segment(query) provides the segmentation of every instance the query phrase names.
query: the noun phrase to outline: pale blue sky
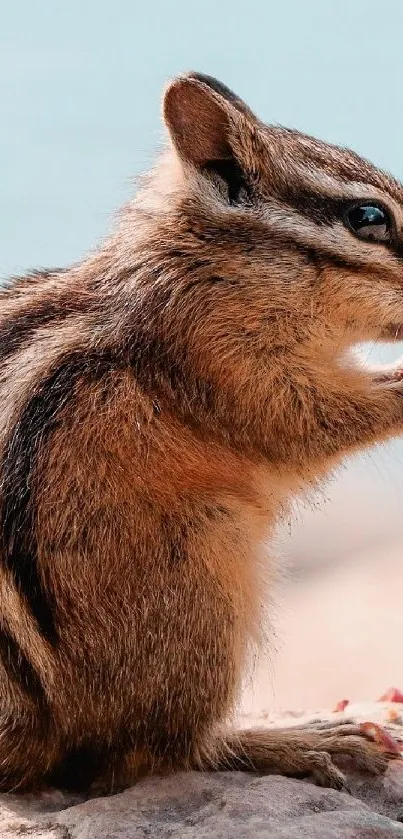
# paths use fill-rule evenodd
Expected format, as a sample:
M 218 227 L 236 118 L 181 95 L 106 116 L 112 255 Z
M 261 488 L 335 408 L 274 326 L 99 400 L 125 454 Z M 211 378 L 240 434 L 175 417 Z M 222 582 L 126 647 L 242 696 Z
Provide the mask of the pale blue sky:
M 0 19 L 0 276 L 40 265 L 63 265 L 80 258 L 107 231 L 111 215 L 131 189 L 130 177 L 147 168 L 162 138 L 160 115 L 160 92 L 168 77 L 185 69 L 197 69 L 215 75 L 239 92 L 265 119 L 297 127 L 325 139 L 349 145 L 403 178 L 402 138 L 403 134 L 403 0 L 314 0 L 273 2 L 269 0 L 184 2 L 120 0 L 34 0 L 3 0 Z

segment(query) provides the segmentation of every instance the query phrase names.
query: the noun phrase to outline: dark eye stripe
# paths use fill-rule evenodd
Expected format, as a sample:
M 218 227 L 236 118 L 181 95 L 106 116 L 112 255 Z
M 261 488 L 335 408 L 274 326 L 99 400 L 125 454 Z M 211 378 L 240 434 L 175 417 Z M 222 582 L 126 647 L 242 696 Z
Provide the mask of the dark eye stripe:
M 319 225 L 330 225 L 341 219 L 346 200 L 321 195 L 307 190 L 297 189 L 290 187 L 287 191 L 282 191 L 281 197 L 290 207 L 294 208 L 297 212 L 313 221 Z
M 283 189 L 279 197 L 283 200 L 293 209 L 319 226 L 330 226 L 338 222 L 346 224 L 346 212 L 351 208 L 368 208 L 379 210 L 385 213 L 387 217 L 386 228 L 379 229 L 376 236 L 373 214 L 370 225 L 373 229 L 366 234 L 365 231 L 359 238 L 370 242 L 372 240 L 387 247 L 401 260 L 403 255 L 403 242 L 399 237 L 394 223 L 390 216 L 389 211 L 376 200 L 365 199 L 352 201 L 344 198 L 334 198 L 314 193 L 304 189 L 300 189 L 290 184 L 287 189 Z

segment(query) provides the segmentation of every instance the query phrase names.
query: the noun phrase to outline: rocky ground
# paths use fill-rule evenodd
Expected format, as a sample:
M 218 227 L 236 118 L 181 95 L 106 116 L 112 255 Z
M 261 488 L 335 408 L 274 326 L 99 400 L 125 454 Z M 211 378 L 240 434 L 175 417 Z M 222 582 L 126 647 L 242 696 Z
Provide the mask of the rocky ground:
M 403 836 L 403 761 L 394 761 L 383 778 L 374 778 L 357 774 L 349 776 L 351 794 L 317 787 L 308 782 L 273 776 L 264 777 L 239 773 L 188 773 L 162 779 L 154 778 L 143 781 L 125 792 L 112 796 L 85 800 L 56 790 L 49 790 L 38 796 L 0 795 L 0 836 L 5 839 L 27 836 L 31 839 L 155 839 L 224 839 L 269 837 L 273 839 L 290 839 L 304 837 L 309 839 L 384 839 Z M 370 720 L 398 725 L 403 738 L 403 703 L 379 702 L 370 705 L 348 706 L 344 712 L 331 715 L 321 713 L 320 718 L 342 719 L 348 716 L 360 721 Z M 268 717 L 252 720 L 245 716 L 240 720 L 243 725 L 247 723 L 271 726 L 305 722 L 305 716 L 297 712 L 291 717 Z

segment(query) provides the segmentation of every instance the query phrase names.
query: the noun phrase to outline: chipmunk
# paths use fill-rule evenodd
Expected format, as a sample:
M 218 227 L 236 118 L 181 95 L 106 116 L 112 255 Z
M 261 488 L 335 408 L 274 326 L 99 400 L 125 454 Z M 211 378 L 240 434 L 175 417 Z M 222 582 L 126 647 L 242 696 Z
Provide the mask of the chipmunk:
M 111 786 L 131 783 L 142 774 L 180 769 L 249 769 L 309 778 L 340 789 L 346 779 L 334 759 L 343 753 L 371 772 L 383 772 L 390 756 L 353 726 L 236 731 L 226 727 L 239 691 L 244 664 L 252 646 L 259 641 L 262 609 L 270 582 L 270 560 L 265 558 L 265 541 L 294 495 L 318 481 L 347 455 L 403 432 L 403 385 L 397 367 L 380 373 L 361 367 L 350 349 L 360 341 L 398 339 L 403 321 L 403 189 L 399 183 L 353 153 L 288 129 L 264 125 L 232 91 L 211 77 L 192 73 L 175 78 L 164 91 L 163 112 L 171 143 L 133 201 L 123 209 L 116 229 L 94 253 L 69 269 L 35 272 L 17 279 L 1 292 L 0 345 L 1 371 L 1 452 L 0 695 L 1 699 L 0 786 L 2 790 L 31 789 L 43 783 L 88 786 L 103 776 Z

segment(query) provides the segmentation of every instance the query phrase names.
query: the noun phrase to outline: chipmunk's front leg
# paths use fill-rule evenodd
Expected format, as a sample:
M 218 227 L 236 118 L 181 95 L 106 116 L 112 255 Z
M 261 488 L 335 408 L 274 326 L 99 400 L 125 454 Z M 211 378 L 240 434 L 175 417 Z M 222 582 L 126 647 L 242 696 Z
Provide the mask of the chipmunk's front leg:
M 312 396 L 307 414 L 306 424 L 301 423 L 299 439 L 293 441 L 297 457 L 299 446 L 306 460 L 313 462 L 317 460 L 335 460 L 344 455 L 353 453 L 370 445 L 381 442 L 403 433 L 403 371 L 397 370 L 389 373 L 381 371 L 368 380 L 368 385 L 354 391 L 347 388 L 338 390 L 317 392 Z

